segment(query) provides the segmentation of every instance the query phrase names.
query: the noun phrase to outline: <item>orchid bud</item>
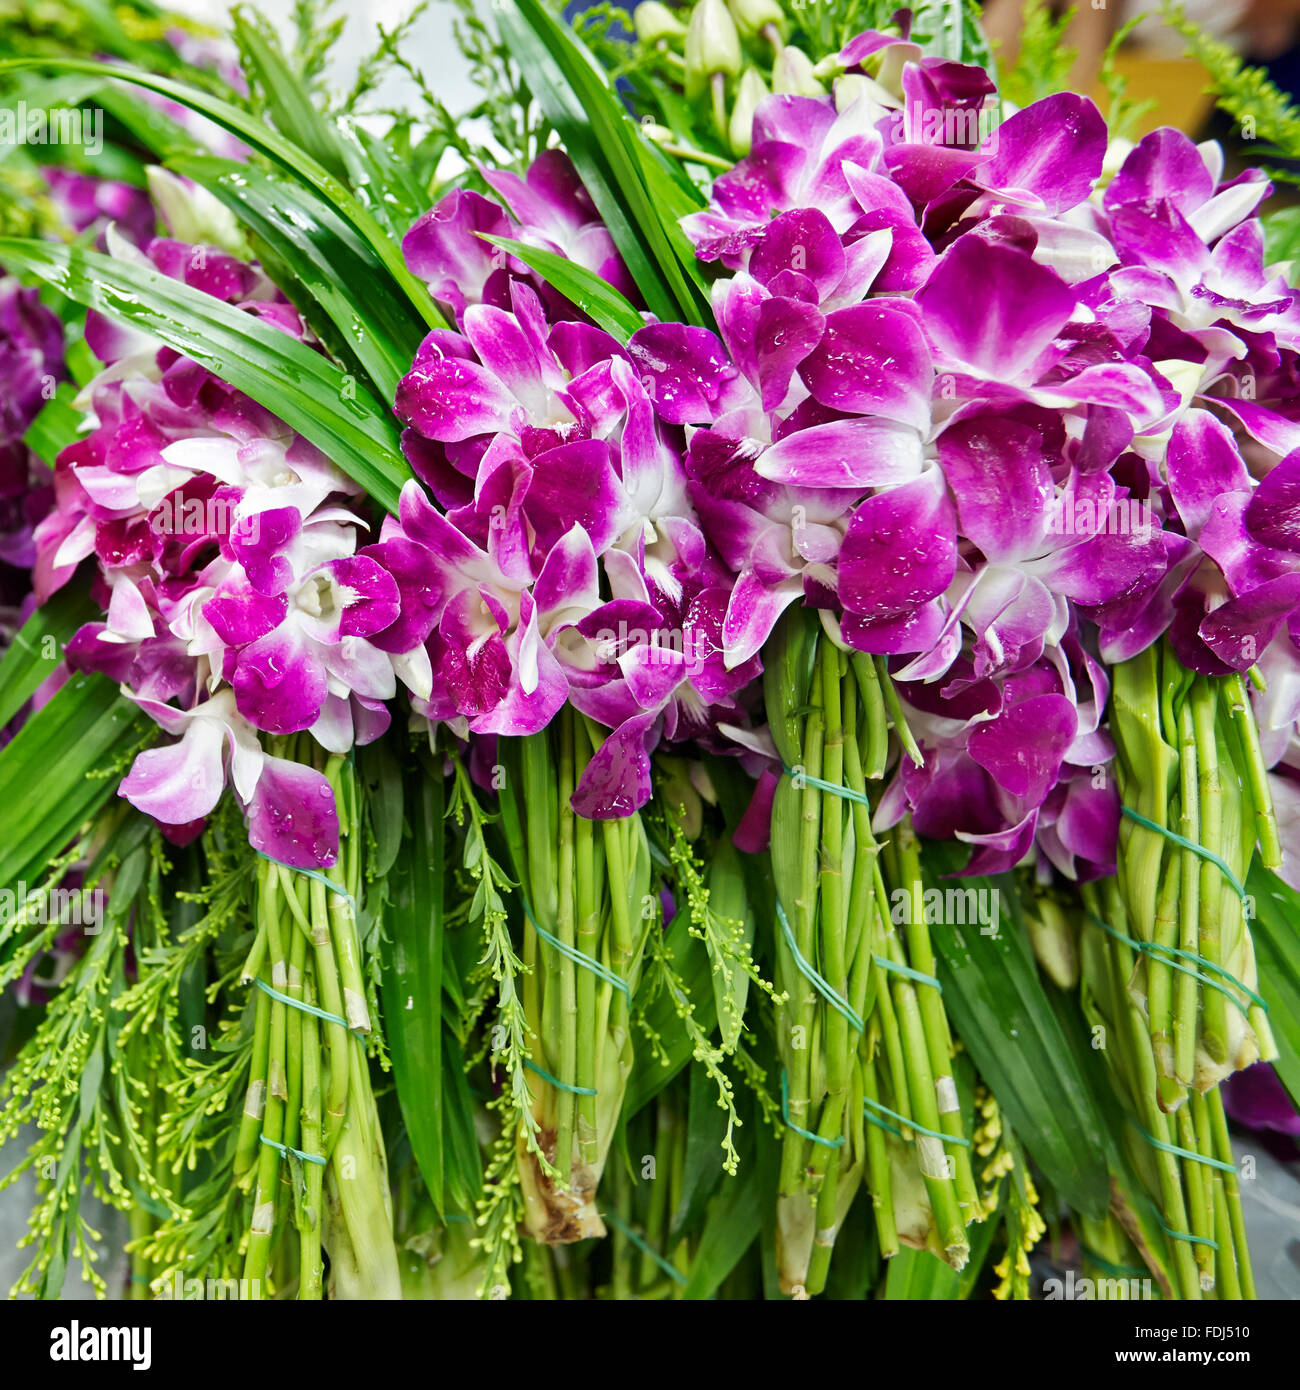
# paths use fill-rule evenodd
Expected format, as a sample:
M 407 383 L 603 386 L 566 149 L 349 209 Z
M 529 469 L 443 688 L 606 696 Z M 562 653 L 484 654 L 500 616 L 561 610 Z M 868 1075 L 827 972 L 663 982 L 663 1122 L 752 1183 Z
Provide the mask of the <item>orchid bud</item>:
M 1062 990 L 1069 991 L 1076 986 L 1079 976 L 1078 954 L 1073 932 L 1065 914 L 1057 903 L 1051 899 L 1043 897 L 1035 904 L 1037 911 L 1027 915 L 1027 924 L 1032 948 L 1040 966 L 1050 979 Z
M 748 68 L 741 78 L 728 127 L 728 140 L 733 153 L 739 158 L 749 155 L 752 145 L 753 125 L 755 112 L 759 102 L 768 95 L 768 89 L 760 74 L 753 68 Z
M 825 88 L 816 78 L 811 61 L 803 51 L 792 45 L 785 47 L 774 65 L 773 76 L 773 90 L 778 93 L 806 96 L 824 95 Z
M 237 219 L 232 212 L 213 195 L 199 185 L 156 166 L 151 166 L 145 170 L 150 194 L 175 240 L 198 246 L 216 247 L 238 257 L 248 256 L 248 247 Z
M 642 120 L 640 127 L 642 134 L 648 139 L 657 144 L 666 144 L 672 142 L 674 138 L 673 132 L 669 128 L 657 123 L 647 120 Z
M 685 56 L 688 79 L 705 80 L 717 74 L 735 78 L 743 64 L 739 35 L 724 0 L 699 0 L 692 12 L 686 35 Z
M 633 10 L 633 22 L 637 36 L 644 43 L 653 44 L 663 40 L 683 38 L 687 32 L 686 28 L 672 11 L 659 0 L 644 0 Z
M 741 34 L 747 38 L 752 38 L 762 33 L 768 26 L 772 26 L 783 36 L 787 22 L 786 14 L 777 0 L 728 0 L 728 7 Z

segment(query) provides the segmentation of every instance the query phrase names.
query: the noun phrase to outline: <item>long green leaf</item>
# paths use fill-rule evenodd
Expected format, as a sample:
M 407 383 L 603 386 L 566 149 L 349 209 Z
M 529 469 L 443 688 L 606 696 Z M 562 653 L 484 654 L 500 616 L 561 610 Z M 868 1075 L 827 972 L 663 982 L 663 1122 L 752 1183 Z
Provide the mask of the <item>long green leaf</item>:
M 501 0 L 500 21 L 530 86 L 573 159 L 651 311 L 664 320 L 683 318 L 687 323 L 704 324 L 708 312 L 667 237 L 655 201 L 645 183 L 638 146 L 643 138 L 609 87 L 604 76 L 574 36 L 536 0 Z
M 71 404 L 77 393 L 69 383 L 62 383 L 41 410 L 24 436 L 24 442 L 52 469 L 59 452 L 76 438 L 82 415 Z
M 1102 1138 L 1103 1123 L 1042 985 L 1022 926 L 1004 913 L 996 936 L 983 934 L 979 925 L 933 927 L 932 933 L 946 1005 L 952 1023 L 1016 1133 L 1054 1188 L 1073 1206 L 1091 1217 L 1101 1217 L 1109 1202 L 1109 1184 Z M 958 868 L 963 847 L 925 842 L 925 862 L 942 873 Z M 987 894 L 998 889 L 1006 899 L 1009 889 L 1003 882 L 970 877 L 961 884 Z
M 117 780 L 108 770 L 138 744 L 147 721 L 134 704 L 121 695 L 111 682 L 97 674 L 76 674 L 22 728 L 17 735 L 0 753 L 0 785 L 6 793 L 0 800 L 0 885 L 9 886 L 24 880 L 38 881 L 50 861 L 74 839 L 79 829 L 117 789 Z
M 286 62 L 274 35 L 239 8 L 233 12 L 233 35 L 239 47 L 244 66 L 265 96 L 270 114 L 278 130 L 336 178 L 342 178 L 346 171 L 341 149 L 334 131 L 317 108 L 311 94 Z
M 560 255 L 511 239 L 480 233 L 482 239 L 512 254 L 538 273 L 549 284 L 570 300 L 597 324 L 623 344 L 645 323 L 643 317 L 621 293 L 593 272 Z
M 1257 958 L 1260 992 L 1269 1005 L 1269 1021 L 1280 1053 L 1273 1065 L 1296 1105 L 1300 1109 L 1300 894 L 1257 860 L 1246 883 L 1255 903 L 1255 917 L 1250 927 Z
M 444 1163 L 442 1085 L 442 985 L 444 864 L 442 851 L 445 792 L 442 778 L 418 772 L 406 780 L 408 831 L 389 874 L 382 989 L 385 1026 L 399 1101 L 413 1153 L 439 1216 L 444 1210 Z
M 324 196 L 374 250 L 382 263 L 431 327 L 447 326 L 424 286 L 406 268 L 400 249 L 359 200 L 332 174 L 305 151 L 255 117 L 232 104 L 199 89 L 132 68 L 118 67 L 83 59 L 32 58 L 0 61 L 0 73 L 39 67 L 85 73 L 132 83 L 160 93 L 208 117 Z
M 50 675 L 61 660 L 66 643 L 81 625 L 97 616 L 99 611 L 84 592 L 69 584 L 36 609 L 17 633 L 0 663 L 0 729 L 9 722 L 42 682 Z
M 112 319 L 142 329 L 190 357 L 253 398 L 318 447 L 384 507 L 395 513 L 402 483 L 411 475 L 400 450 L 397 424 L 388 409 L 318 352 L 239 310 L 153 270 L 78 248 L 53 246 L 34 241 L 0 238 L 0 263 L 38 275 L 66 295 Z
M 383 400 L 392 401 L 424 335 L 424 325 L 408 302 L 393 291 L 374 253 L 321 197 L 301 185 L 267 175 L 256 168 L 208 156 L 171 159 L 168 166 L 205 187 L 235 214 L 296 280 L 302 292 L 295 298 L 292 285 L 282 285 L 320 337 L 327 340 L 331 329 L 353 354 Z

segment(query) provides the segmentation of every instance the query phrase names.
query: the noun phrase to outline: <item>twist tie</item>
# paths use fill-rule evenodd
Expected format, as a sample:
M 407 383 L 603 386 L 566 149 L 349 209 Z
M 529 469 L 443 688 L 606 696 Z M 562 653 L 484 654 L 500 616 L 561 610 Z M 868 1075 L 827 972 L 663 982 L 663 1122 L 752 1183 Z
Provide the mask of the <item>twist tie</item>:
M 1201 1237 L 1189 1232 L 1180 1232 L 1167 1225 L 1157 1212 L 1157 1218 L 1162 1229 L 1170 1238 L 1196 1245 L 1203 1245 L 1215 1251 L 1219 1249 L 1218 1243 L 1213 1239 L 1206 1237 Z
M 288 1006 L 312 1015 L 324 1021 L 339 1025 L 360 1036 L 364 1036 L 365 1030 L 353 1029 L 345 1018 L 322 1009 L 305 1001 L 295 999 L 275 989 L 259 977 L 254 977 L 254 984 L 272 998 Z
M 832 783 L 811 775 L 803 771 L 798 771 L 783 764 L 783 772 L 793 780 L 800 781 L 808 786 L 828 792 L 850 801 L 870 807 L 870 801 L 866 794 L 849 787 Z
M 835 1140 L 829 1140 L 796 1125 L 790 1120 L 788 1111 L 789 1103 L 788 1076 L 783 1067 L 781 1075 L 781 1110 L 783 1122 L 788 1129 L 804 1138 L 822 1146 L 833 1149 L 840 1149 L 845 1144 L 845 1136 L 841 1135 Z
M 892 1126 L 883 1125 L 870 1111 L 875 1109 L 907 1126 L 916 1133 L 937 1139 L 944 1142 L 950 1142 L 965 1148 L 970 1148 L 970 1141 L 962 1136 L 947 1134 L 927 1128 L 875 1101 L 864 1097 L 863 1102 L 866 1119 L 902 1137 Z
M 355 917 L 357 911 L 355 901 L 351 893 L 343 886 L 335 882 L 320 870 L 290 865 L 269 855 L 258 849 L 258 856 L 274 864 L 322 883 L 328 890 L 344 898 L 350 906 Z
M 1108 1260 L 1089 1248 L 1081 1245 L 1080 1252 L 1085 1261 L 1095 1266 L 1104 1273 L 1116 1277 L 1150 1277 L 1150 1271 L 1144 1266 L 1140 1267 L 1136 1266 L 1116 1264 Z
M 647 1243 L 619 1214 L 612 1209 L 599 1214 L 607 1221 L 674 1281 L 684 1286 L 689 1282 L 685 1276 Z
M 571 1094 L 583 1096 L 595 1096 L 599 1093 L 595 1089 L 572 1086 L 558 1079 L 542 1068 L 533 1063 L 530 1059 L 525 1058 L 523 1064 L 527 1070 L 531 1071 L 556 1088 Z
M 881 968 L 924 985 L 932 986 L 942 994 L 942 983 L 935 977 L 924 973 L 907 966 L 878 955 L 873 955 L 872 959 Z
M 302 1161 L 324 1166 L 328 1162 L 324 1157 L 302 1151 L 270 1138 L 263 1133 L 259 1137 L 261 1143 L 276 1150 L 286 1156 L 291 1155 Z
M 571 961 L 590 971 L 603 981 L 621 992 L 630 1004 L 631 996 L 628 983 L 593 957 L 569 945 L 542 927 L 536 918 L 526 897 L 521 894 L 525 914 L 538 936 Z
M 1130 1120 L 1130 1124 L 1154 1147 L 1165 1152 L 1206 1165 L 1225 1172 L 1236 1173 L 1235 1165 L 1166 1142 L 1152 1135 L 1134 1121 Z
M 1223 968 L 1199 955 L 1174 947 L 1138 940 L 1119 931 L 1092 913 L 1086 913 L 1088 919 L 1105 932 L 1143 954 L 1150 956 L 1171 969 L 1191 975 L 1203 984 L 1224 994 L 1244 1015 L 1248 1015 L 1250 1009 L 1225 985 L 1190 966 L 1179 964 L 1180 959 L 1190 960 L 1220 976 L 1251 999 L 1253 1003 L 1268 1013 L 1269 1006 L 1266 1000 Z
M 857 1032 L 865 1032 L 865 1024 L 857 1013 L 800 953 L 787 917 L 778 899 L 776 903 L 777 917 L 788 947 L 800 972 L 810 981 L 827 1002 L 838 1011 Z
M 1123 806 L 1122 811 L 1123 816 L 1166 838 L 1181 847 L 1190 851 L 1219 868 L 1236 894 L 1244 901 L 1248 895 L 1246 890 L 1237 878 L 1229 865 L 1217 853 L 1138 813 L 1128 806 Z

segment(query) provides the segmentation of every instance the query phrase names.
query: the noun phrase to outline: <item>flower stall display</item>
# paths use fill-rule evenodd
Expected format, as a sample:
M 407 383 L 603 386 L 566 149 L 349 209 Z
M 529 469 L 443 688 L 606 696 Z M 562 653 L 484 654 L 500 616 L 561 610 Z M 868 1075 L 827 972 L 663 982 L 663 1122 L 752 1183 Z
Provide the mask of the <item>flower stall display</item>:
M 1295 836 L 1300 714 L 1300 308 L 1267 175 L 1167 127 L 1128 141 L 1121 85 L 1109 113 L 1065 90 L 1012 107 L 966 6 L 794 8 L 753 0 L 589 10 L 568 27 L 537 0 L 501 0 L 488 20 L 461 6 L 457 39 L 483 90 L 473 126 L 446 110 L 401 25 L 339 96 L 320 77 L 330 26 L 303 27 L 291 56 L 256 15 L 239 14 L 228 50 L 172 36 L 93 56 L 39 51 L 0 64 L 15 92 L 42 74 L 96 81 L 111 95 L 112 182 L 70 162 L 42 173 L 58 218 L 1 240 L 0 373 L 8 385 L 5 559 L 31 589 L 0 670 L 1 770 L 19 793 L 0 813 L 0 974 L 32 1019 L 0 1090 L 0 1138 L 31 1121 L 41 1188 L 21 1290 L 57 1298 L 70 1261 L 102 1253 L 80 1203 L 87 1190 L 130 1213 L 131 1289 L 146 1298 L 190 1280 L 236 1280 L 246 1298 L 1045 1298 L 1041 1237 L 1067 1225 L 1084 1272 L 1134 1271 L 1151 1298 L 1240 1300 L 1256 1294 L 1223 1085 L 1261 1061 L 1300 1095 L 1300 903 Z M 103 927 L 78 938 L 48 904 L 74 884 L 103 907 Z M 364 117 L 393 67 L 415 78 L 418 106 Z

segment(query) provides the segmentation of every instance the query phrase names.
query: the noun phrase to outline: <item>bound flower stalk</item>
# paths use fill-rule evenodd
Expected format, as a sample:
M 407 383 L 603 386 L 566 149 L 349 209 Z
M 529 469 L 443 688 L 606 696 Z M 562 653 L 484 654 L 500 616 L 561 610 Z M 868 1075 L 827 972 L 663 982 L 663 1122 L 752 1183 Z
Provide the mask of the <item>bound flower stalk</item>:
M 783 1070 L 782 1094 L 785 1124 L 778 1203 L 778 1262 L 785 1291 L 821 1292 L 839 1225 L 865 1169 L 876 1210 L 883 1254 L 896 1253 L 899 1242 L 932 1249 L 959 1270 L 970 1252 L 965 1227 L 981 1214 L 951 1068 L 952 1040 L 937 982 L 922 897 L 918 845 L 909 825 L 900 826 L 883 846 L 873 835 L 868 785 L 883 778 L 889 754 L 890 705 L 906 756 L 916 755 L 887 672 L 864 653 L 845 651 L 803 610 L 783 617 L 768 648 L 764 690 L 772 731 L 786 774 L 776 788 L 772 812 L 772 862 L 778 900 L 777 1039 Z M 906 897 L 905 931 L 898 934 L 885 872 Z
M 1160 1209 L 1172 1275 L 1182 1298 L 1255 1296 L 1237 1176 L 1219 1086 L 1235 1070 L 1278 1055 L 1258 983 L 1245 882 L 1258 841 L 1261 860 L 1271 868 L 1280 860 L 1276 827 L 1254 719 L 1241 675 L 1209 676 L 1184 667 L 1167 641 L 1117 666 L 1111 723 L 1117 746 L 1116 769 L 1124 808 L 1117 877 L 1084 889 L 1089 922 L 1082 945 L 1085 1008 L 1107 1033 L 1104 1055 L 1130 1113 L 1129 1156 Z
M 523 1002 L 528 1034 L 531 1105 L 517 1133 L 517 1157 L 527 1231 L 547 1244 L 564 1244 L 606 1234 L 595 1199 L 632 1067 L 631 998 L 638 981 L 647 934 L 655 922 L 648 841 L 638 813 L 594 821 L 574 811 L 573 795 L 605 733 L 567 705 L 548 731 L 514 742 L 504 751 L 503 827 L 517 876 L 525 925 Z
M 256 933 L 242 976 L 255 985 L 252 1065 L 237 1138 L 234 1173 L 237 1184 L 252 1194 L 243 1276 L 253 1296 L 270 1297 L 296 1278 L 300 1301 L 324 1297 L 322 1249 L 330 1255 L 330 1297 L 397 1299 L 401 1297 L 386 1157 L 365 1051 L 371 1027 L 356 913 L 364 879 L 354 777 L 344 758 L 334 755 L 322 767 L 339 809 L 340 856 L 328 871 L 305 874 L 264 857 L 257 866 Z M 309 758 L 312 751 L 300 737 L 299 756 Z

